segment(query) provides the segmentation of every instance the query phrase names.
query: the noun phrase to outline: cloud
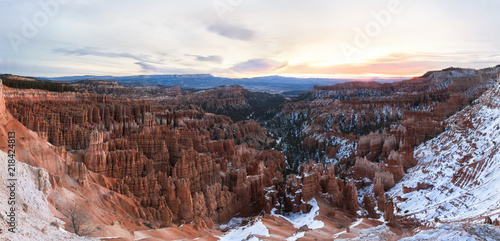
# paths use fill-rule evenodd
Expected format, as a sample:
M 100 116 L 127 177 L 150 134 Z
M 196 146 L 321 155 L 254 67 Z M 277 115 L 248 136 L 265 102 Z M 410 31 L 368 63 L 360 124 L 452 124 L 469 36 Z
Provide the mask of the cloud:
M 146 62 L 136 62 L 135 64 L 141 67 L 143 73 L 154 74 L 196 74 L 200 72 L 190 69 L 182 68 L 173 68 L 161 66 L 159 66 Z
M 405 62 L 428 61 L 441 61 L 441 62 L 445 61 L 449 62 L 458 61 L 462 59 L 476 59 L 481 58 L 481 55 L 472 53 L 392 53 L 385 56 L 368 60 L 369 62 L 384 63 L 398 63 Z M 494 56 L 493 54 L 489 57 Z
M 267 71 L 276 70 L 285 66 L 286 66 L 286 64 L 280 63 L 272 60 L 266 59 L 253 59 L 237 64 L 231 68 L 233 71 L 240 72 L 260 72 Z
M 145 72 L 158 72 L 158 68 L 150 64 L 143 62 L 136 62 L 135 64 L 139 66 L 140 66 L 144 73 Z
M 232 25 L 225 23 L 219 23 L 208 26 L 207 30 L 214 33 L 227 38 L 238 40 L 248 41 L 254 39 L 255 35 L 254 31 L 241 26 Z
M 186 55 L 189 56 L 196 57 L 194 58 L 198 61 L 207 62 L 219 63 L 222 63 L 223 59 L 221 56 L 217 55 L 204 56 L 196 55 Z
M 75 49 L 59 48 L 53 49 L 52 53 L 68 55 L 85 56 L 96 56 L 100 57 L 119 58 L 127 58 L 136 60 L 142 62 L 147 62 L 154 63 L 158 61 L 153 61 L 149 55 L 136 55 L 124 52 L 120 53 L 105 51 L 95 48 L 88 47 L 84 47 L 84 48 Z
M 327 75 L 350 76 L 377 75 L 409 76 L 417 76 L 426 72 L 432 69 L 442 69 L 451 66 L 452 63 L 427 61 L 426 61 L 411 61 L 407 62 L 383 62 L 375 63 L 377 62 L 357 64 L 345 64 L 325 66 L 317 67 L 319 66 L 311 66 L 307 64 L 302 64 L 289 66 L 281 71 L 284 74 L 310 74 Z
M 447 68 L 452 66 L 466 68 L 483 68 L 489 66 L 494 66 L 500 62 L 500 55 L 496 54 L 456 52 L 452 53 L 393 53 L 376 58 L 368 59 L 365 63 L 345 64 L 315 65 L 305 62 L 287 66 L 278 70 L 279 74 L 327 75 L 334 76 L 362 76 L 375 75 L 398 76 L 419 76 L 431 70 L 438 70 Z
M 371 43 L 358 54 L 351 66 L 331 66 L 346 63 L 338 46 L 342 43 L 355 44 L 358 26 L 362 31 L 370 22 L 378 20 L 369 13 L 379 12 L 387 8 L 387 0 L 368 1 L 361 5 L 353 1 L 269 1 L 264 5 L 259 1 L 248 1 L 224 10 L 229 11 L 225 20 L 219 19 L 213 5 L 214 1 L 129 1 L 125 4 L 117 0 L 102 1 L 74 0 L 59 9 L 55 17 L 51 17 L 45 27 L 37 27 L 39 33 L 26 44 L 22 44 L 19 53 L 14 53 L 7 35 L 11 32 L 25 38 L 26 24 L 33 25 L 35 14 L 47 12 L 36 1 L 14 0 L 10 1 L 4 0 L 0 5 L 0 14 L 9 21 L 0 22 L 0 57 L 11 57 L 18 65 L 0 65 L 0 71 L 28 75 L 51 75 L 55 73 L 80 73 L 139 74 L 143 68 L 135 63 L 149 63 L 153 66 L 188 69 L 229 76 L 241 76 L 246 71 L 257 69 L 272 69 L 276 65 L 251 59 L 270 58 L 291 65 L 278 68 L 274 74 L 362 74 L 379 73 L 405 75 L 425 72 L 429 68 L 435 69 L 451 66 L 486 67 L 500 64 L 498 45 L 500 34 L 490 23 L 500 22 L 500 15 L 494 13 L 500 6 L 500 1 L 470 1 L 460 0 L 460 4 L 451 4 L 457 0 L 433 1 L 415 1 L 405 7 L 405 13 L 393 17 L 389 27 L 384 27 L 376 37 L 370 38 Z M 356 65 L 359 61 L 376 62 L 380 65 Z M 467 53 L 472 55 L 446 56 L 449 52 Z M 420 17 L 423 9 L 428 10 L 425 18 Z M 224 1 L 226 4 L 242 2 L 237 0 Z M 368 13 L 361 17 L 355 13 Z M 384 58 L 374 59 L 383 55 L 389 55 Z M 422 36 L 426 36 L 426 41 L 421 41 Z M 33 66 L 21 65 L 30 62 Z

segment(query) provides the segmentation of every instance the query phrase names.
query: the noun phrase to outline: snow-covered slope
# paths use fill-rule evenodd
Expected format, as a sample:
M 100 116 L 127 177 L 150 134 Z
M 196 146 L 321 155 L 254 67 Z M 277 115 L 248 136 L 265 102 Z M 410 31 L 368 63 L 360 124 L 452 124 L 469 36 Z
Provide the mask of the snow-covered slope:
M 45 241 L 68 240 L 96 240 L 98 239 L 80 237 L 68 232 L 63 229 L 64 222 L 55 217 L 51 211 L 49 202 L 47 201 L 45 192 L 51 188 L 48 172 L 41 168 L 36 168 L 24 163 L 18 162 L 16 165 L 16 179 L 15 183 L 16 189 L 13 191 L 15 199 L 14 211 L 17 221 L 17 228 L 10 232 L 7 229 L 11 227 L 7 222 L 10 212 L 6 212 L 12 207 L 8 202 L 7 195 L 12 192 L 6 187 L 13 183 L 7 180 L 12 177 L 8 176 L 7 167 L 9 158 L 5 152 L 0 151 L 0 165 L 6 169 L 0 172 L 0 192 L 2 195 L 0 202 L 0 217 L 2 221 L 0 223 L 0 240 L 11 241 Z
M 242 227 L 236 228 L 229 231 L 224 235 L 220 237 L 220 241 L 243 240 L 258 240 L 256 241 L 260 240 L 254 236 L 257 235 L 269 237 L 270 236 L 269 231 L 265 225 L 263 223 L 261 219 L 257 218 L 256 219 L 250 222 L 249 224 Z
M 445 224 L 447 225 L 439 225 L 439 227 L 435 229 L 426 230 L 419 233 L 412 237 L 401 239 L 401 241 L 426 241 L 430 240 L 437 241 L 480 241 L 495 241 L 500 240 L 500 231 L 496 229 L 493 225 L 479 224 L 465 225 L 455 224 L 451 225 Z
M 400 210 L 398 214 L 405 216 L 410 216 L 429 223 L 438 220 L 446 222 L 451 221 L 457 221 L 484 220 L 485 215 L 492 219 L 499 218 L 500 209 L 500 87 L 494 87 L 486 92 L 473 104 L 447 120 L 448 127 L 446 131 L 437 137 L 417 147 L 415 151 L 415 156 L 419 162 L 417 166 L 409 170 L 402 181 L 393 188 L 389 194 L 394 197 L 401 196 L 400 201 L 396 201 L 396 205 Z M 419 188 L 429 188 L 418 190 Z

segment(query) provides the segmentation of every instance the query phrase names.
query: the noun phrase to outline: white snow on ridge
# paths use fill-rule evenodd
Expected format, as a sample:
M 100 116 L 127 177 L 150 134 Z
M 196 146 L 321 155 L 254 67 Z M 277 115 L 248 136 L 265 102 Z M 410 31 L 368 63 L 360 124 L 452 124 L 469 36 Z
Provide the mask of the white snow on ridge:
M 319 215 L 319 207 L 315 198 L 313 198 L 308 202 L 312 207 L 312 208 L 309 213 L 294 213 L 288 214 L 285 216 L 281 215 L 273 214 L 274 216 L 281 217 L 293 224 L 294 228 L 300 228 L 305 225 L 310 229 L 317 229 L 321 228 L 325 225 L 322 221 L 316 220 L 314 218 Z
M 437 228 L 420 232 L 412 237 L 401 239 L 401 241 L 425 241 L 429 240 L 440 241 L 471 241 L 479 240 L 494 241 L 499 240 L 500 231 L 495 230 L 494 226 L 488 225 L 477 225 L 463 226 L 459 224 L 452 224 L 450 225 L 441 225 Z
M 293 236 L 286 239 L 286 241 L 295 241 L 300 238 L 304 237 L 305 233 L 305 231 L 301 231 L 303 232 L 298 232 L 293 235 Z
M 363 219 L 361 218 L 359 218 L 356 222 L 352 223 L 349 227 L 349 229 L 353 229 L 354 228 L 360 224 L 362 223 Z M 347 233 L 347 231 L 345 230 L 335 234 L 332 238 L 335 240 L 336 239 L 341 235 Z
M 50 184 L 48 172 L 41 168 L 34 167 L 22 162 L 15 162 L 15 183 L 8 180 L 13 177 L 8 175 L 7 169 L 0 171 L 0 192 L 3 196 L 0 202 L 0 229 L 4 232 L 0 234 L 1 241 L 35 241 L 58 240 L 99 240 L 96 238 L 80 237 L 63 229 L 64 222 L 54 216 L 50 209 L 50 205 L 47 199 L 47 195 L 52 187 Z M 15 233 L 7 231 L 11 226 L 7 223 L 10 213 L 6 212 L 12 207 L 7 201 L 7 195 L 11 191 L 9 187 L 13 183 L 16 188 L 12 191 L 15 195 L 14 213 L 16 218 L 17 223 Z M 8 163 L 9 157 L 5 152 L 0 151 L 0 166 L 7 167 Z M 42 190 L 46 187 L 45 192 Z
M 306 226 L 310 229 L 317 229 L 325 227 L 323 221 L 315 220 L 315 217 L 319 215 L 319 207 L 315 198 L 313 198 L 308 202 L 312 207 L 309 213 L 293 213 L 285 215 L 279 215 L 273 213 L 277 210 L 273 208 L 272 215 L 275 216 L 280 217 L 290 222 L 295 228 L 299 229 L 304 226 Z M 292 236 L 286 239 L 288 241 L 294 241 L 305 236 L 305 232 L 303 231 L 297 232 Z
M 249 240 L 260 240 L 253 235 L 257 235 L 269 237 L 270 236 L 269 231 L 260 218 L 256 218 L 256 219 L 252 221 L 248 224 L 242 227 L 237 228 L 229 231 L 222 236 L 220 237 L 220 241 L 228 241 Z
M 233 217 L 227 224 L 223 224 L 218 227 L 222 230 L 223 229 L 230 228 L 234 228 L 238 227 L 242 225 L 243 221 L 251 221 L 251 218 L 245 218 L 237 217 Z
M 411 215 L 420 220 L 432 222 L 436 217 L 441 221 L 463 221 L 473 219 L 481 219 L 485 216 L 489 216 L 493 219 L 499 217 L 500 209 L 500 89 L 493 88 L 484 93 L 477 104 L 465 109 L 449 119 L 450 128 L 436 138 L 417 147 L 415 151 L 415 156 L 419 161 L 418 165 L 408 171 L 403 180 L 399 183 L 388 193 L 392 196 L 400 196 L 406 201 L 396 202 L 397 207 L 401 209 L 399 215 Z M 430 184 L 435 187 L 426 190 L 414 191 L 404 195 L 402 186 L 415 188 L 418 183 Z
M 232 229 L 220 237 L 220 241 L 254 240 L 260 240 L 255 235 L 270 237 L 269 231 L 262 221 L 261 217 L 258 217 L 248 223 L 247 225 Z M 302 212 L 293 214 L 281 215 L 274 214 L 275 209 L 273 209 L 273 215 L 284 219 L 290 222 L 294 227 L 298 229 L 305 225 L 310 229 L 315 229 L 322 228 L 325 224 L 321 221 L 313 219 L 319 214 L 319 207 L 315 198 L 308 202 L 312 207 L 310 213 L 302 213 Z M 221 225 L 221 228 L 230 228 L 241 225 L 244 219 L 242 218 L 233 218 L 227 225 Z M 291 237 L 287 238 L 287 241 L 294 241 L 304 236 L 306 232 L 297 232 Z

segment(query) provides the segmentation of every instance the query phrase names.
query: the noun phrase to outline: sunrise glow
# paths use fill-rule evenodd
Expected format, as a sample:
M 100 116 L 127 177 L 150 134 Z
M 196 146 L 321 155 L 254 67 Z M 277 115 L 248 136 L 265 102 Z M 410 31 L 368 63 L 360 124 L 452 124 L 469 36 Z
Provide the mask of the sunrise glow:
M 491 24 L 499 21 L 495 10 L 500 8 L 500 2 L 494 1 L 483 2 L 459 1 L 421 1 L 387 0 L 347 2 L 319 0 L 311 2 L 305 1 L 216 1 L 153 1 L 132 3 L 125 5 L 120 1 L 105 1 L 83 0 L 62 1 L 48 0 L 39 2 L 19 0 L 0 2 L 0 14 L 7 20 L 0 23 L 1 45 L 0 73 L 13 73 L 25 75 L 54 76 L 87 74 L 96 75 L 185 74 L 209 74 L 228 77 L 247 77 L 271 75 L 296 76 L 319 76 L 340 78 L 395 77 L 420 75 L 430 69 L 440 69 L 452 66 L 478 68 L 500 64 L 500 54 L 492 49 L 497 46 L 500 33 Z

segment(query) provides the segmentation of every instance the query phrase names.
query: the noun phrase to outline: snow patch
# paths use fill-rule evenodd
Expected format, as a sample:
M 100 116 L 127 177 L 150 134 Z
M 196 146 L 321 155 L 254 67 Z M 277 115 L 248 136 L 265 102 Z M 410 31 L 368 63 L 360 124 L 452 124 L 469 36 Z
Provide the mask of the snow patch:
M 250 218 L 245 218 L 237 217 L 233 217 L 227 224 L 223 224 L 218 227 L 222 230 L 230 228 L 234 228 L 238 227 L 242 225 L 243 221 L 249 221 L 252 219 Z
M 348 239 L 348 240 L 353 241 L 389 241 L 393 240 L 396 235 L 396 234 L 389 230 L 391 229 L 384 224 L 378 226 L 366 229 L 361 230 L 356 238 L 352 239 Z M 336 239 L 340 241 L 344 239 Z
M 314 218 L 319 215 L 319 207 L 315 198 L 314 198 L 307 202 L 307 203 L 313 207 L 309 213 L 301 213 L 303 212 L 295 213 L 291 213 L 286 215 L 282 215 L 274 214 L 275 209 L 273 209 L 272 215 L 283 218 L 291 223 L 296 228 L 300 228 L 304 226 L 304 225 L 308 227 L 310 229 L 318 229 L 324 227 L 324 223 L 322 221 L 316 220 Z
M 256 218 L 256 219 L 252 221 L 248 224 L 242 227 L 236 228 L 229 231 L 227 233 L 220 237 L 220 241 L 225 241 L 246 240 L 260 240 L 254 236 L 257 235 L 269 237 L 270 236 L 269 231 L 260 218 Z
M 42 183 L 51 183 L 39 174 L 46 172 L 44 169 L 33 167 L 27 164 L 20 162 L 16 162 L 15 184 L 16 188 L 15 193 L 16 196 L 15 211 L 17 223 L 16 233 L 7 232 L 8 227 L 6 222 L 7 216 L 6 210 L 10 210 L 11 206 L 7 203 L 6 199 L 0 201 L 0 218 L 5 221 L 0 222 L 0 228 L 4 232 L 0 235 L 2 240 L 9 241 L 35 241 L 58 240 L 99 240 L 93 238 L 79 237 L 62 229 L 64 222 L 54 216 L 49 207 L 49 203 L 44 192 L 40 190 Z M 5 194 L 10 193 L 6 187 L 10 185 L 8 171 L 0 171 L 0 193 Z M 0 150 L 0 166 L 7 167 L 9 156 L 4 152 Z
M 359 225 L 364 220 L 361 218 L 359 219 L 355 222 L 349 226 L 350 231 L 351 230 L 355 227 Z M 335 239 L 341 235 L 347 233 L 347 232 L 345 229 L 344 231 L 337 233 L 333 236 L 333 239 Z
M 426 240 L 443 241 L 465 241 L 476 240 L 495 241 L 500 240 L 500 232 L 490 225 L 473 225 L 468 227 L 464 227 L 460 225 L 455 224 L 453 225 L 441 225 L 440 228 L 423 231 L 419 233 L 412 237 L 408 238 L 401 239 L 401 241 L 422 241 Z
M 299 232 L 295 233 L 292 237 L 287 238 L 286 241 L 295 241 L 300 238 L 304 237 L 305 233 L 305 231 L 301 232 Z

